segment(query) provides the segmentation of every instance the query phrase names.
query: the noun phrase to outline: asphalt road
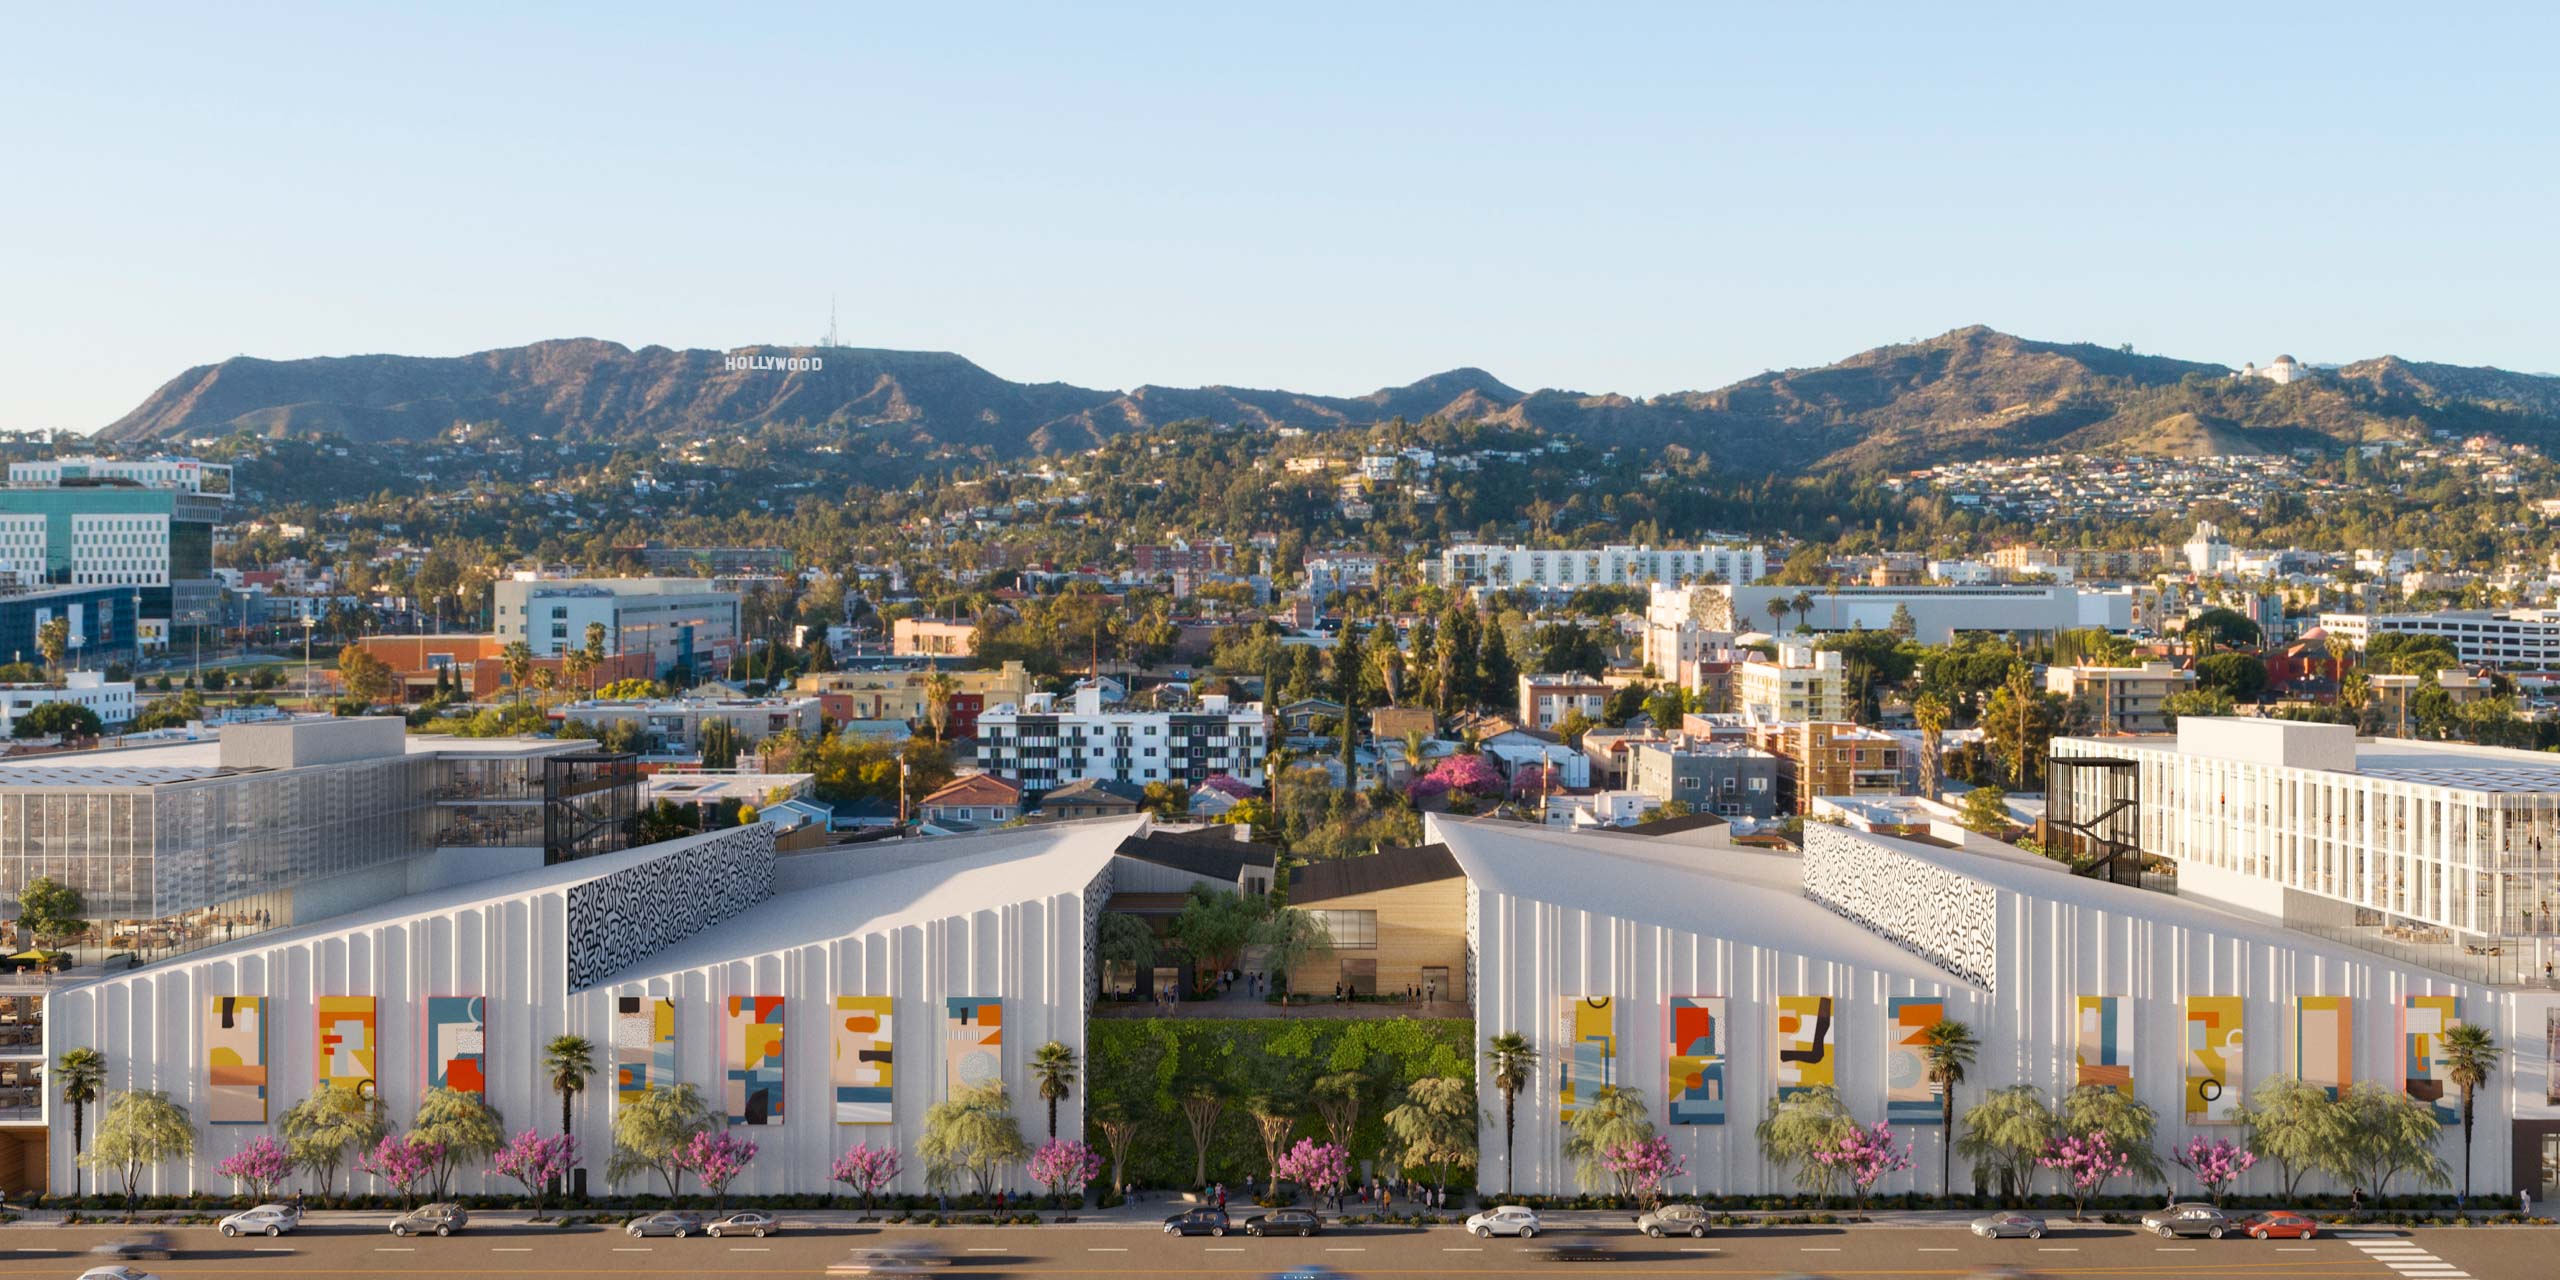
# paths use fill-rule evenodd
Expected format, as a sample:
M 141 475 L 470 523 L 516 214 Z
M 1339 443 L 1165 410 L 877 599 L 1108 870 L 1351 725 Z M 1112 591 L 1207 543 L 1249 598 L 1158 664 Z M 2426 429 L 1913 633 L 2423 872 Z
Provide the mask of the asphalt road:
M 2234 1280 L 2522 1280 L 2560 1275 L 2560 1231 L 2528 1229 L 2419 1230 L 2302 1242 L 2166 1241 L 2122 1227 L 2059 1231 L 2041 1240 L 1982 1241 L 1955 1229 L 1777 1228 L 1719 1233 L 1704 1240 L 1651 1241 L 1622 1230 L 1605 1234 L 1616 1254 L 1610 1262 L 1548 1263 L 1523 1241 L 1473 1239 L 1454 1229 L 1350 1229 L 1312 1239 L 1180 1238 L 1130 1228 L 835 1229 L 755 1240 L 633 1239 L 609 1229 L 479 1228 L 448 1239 L 394 1239 L 378 1231 L 323 1226 L 278 1239 L 225 1240 L 206 1228 L 174 1228 L 178 1257 L 132 1264 L 160 1277 L 583 1277 L 681 1275 L 701 1279 L 824 1275 L 825 1266 L 866 1241 L 923 1239 L 941 1245 L 956 1258 L 949 1280 L 1047 1276 L 1260 1277 L 1313 1263 L 1346 1277 L 1449 1275 L 1528 1276 L 1573 1272 L 1701 1276 L 1966 1277 L 2005 1267 L 2047 1277 L 2230 1278 Z M 92 1261 L 84 1252 L 120 1229 L 15 1227 L 0 1231 L 0 1276 L 77 1277 Z

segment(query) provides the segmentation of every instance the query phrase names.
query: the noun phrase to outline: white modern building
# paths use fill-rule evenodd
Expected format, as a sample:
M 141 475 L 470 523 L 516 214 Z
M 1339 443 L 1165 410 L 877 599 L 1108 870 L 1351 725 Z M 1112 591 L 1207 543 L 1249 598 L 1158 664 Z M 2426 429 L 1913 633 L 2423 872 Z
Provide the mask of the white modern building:
M 649 653 L 660 676 L 682 667 L 701 676 L 727 665 L 741 639 L 740 596 L 705 579 L 647 578 L 560 579 L 518 578 L 494 583 L 495 631 L 501 643 L 526 642 L 537 657 L 551 657 L 585 645 L 588 624 L 604 626 L 606 653 Z
M 1828 1085 L 1861 1123 L 1889 1122 L 1915 1145 L 1914 1168 L 1878 1185 L 1878 1194 L 1937 1190 L 1940 1104 L 1919 1065 L 1916 1031 L 1942 1017 L 1969 1024 L 1982 1044 L 1960 1106 L 1989 1090 L 2026 1083 L 2054 1099 L 2081 1083 L 2128 1088 L 2160 1118 L 2154 1149 L 2164 1154 L 2191 1136 L 2239 1137 L 2231 1108 L 2278 1074 L 2330 1085 L 2372 1080 L 2437 1104 L 2443 1160 L 2459 1163 L 2463 1133 L 2432 1050 L 2450 1020 L 2486 1025 L 2511 1052 L 2479 1097 L 2474 1171 L 2484 1195 L 2560 1191 L 2560 1073 L 2549 1047 L 2560 1034 L 2560 992 L 2477 983 L 2293 930 L 2264 916 L 2073 875 L 2058 864 L 1977 837 L 1963 849 L 1808 823 L 1802 856 L 1685 838 L 1589 833 L 1430 815 L 1425 838 L 1445 844 L 1469 879 L 1470 992 L 1479 1035 L 1524 1032 L 1540 1051 L 1539 1085 L 1520 1094 L 1507 1165 L 1503 1097 L 1481 1073 L 1480 1183 L 1535 1195 L 1579 1191 L 1564 1149 L 1563 1111 L 1603 1084 L 1635 1089 L 1690 1171 L 1672 1194 L 1791 1192 L 1794 1174 L 1763 1159 L 1753 1129 L 1777 1096 Z M 2281 1185 L 2274 1162 L 2263 1161 L 2238 1187 L 2263 1194 Z M 1972 1190 L 1966 1161 L 1955 1161 L 1958 1192 Z M 2313 1173 L 2304 1188 L 2344 1193 Z
M 823 723 L 822 700 L 816 695 L 785 695 L 760 698 L 677 697 L 637 700 L 584 700 L 553 705 L 548 714 L 555 727 L 575 723 L 599 731 L 621 724 L 633 725 L 655 751 L 684 755 L 701 752 L 706 726 L 725 723 L 740 746 L 749 746 L 780 733 L 817 734 Z
M 1644 586 L 1706 579 L 1738 585 L 1757 581 L 1767 570 L 1766 549 L 1758 545 L 1707 545 L 1688 549 L 1614 544 L 1595 549 L 1572 550 L 1469 543 L 1451 547 L 1423 565 L 1425 580 L 1449 588 L 1523 588 L 1544 593 L 1567 593 L 1591 586 Z
M 2313 930 L 2420 958 L 2447 970 L 2509 980 L 2540 978 L 2545 963 L 2560 963 L 2560 758 L 2540 752 L 2394 739 L 2358 739 L 2352 727 L 2242 718 L 2188 717 L 2168 736 L 2055 739 L 2056 760 L 2122 761 L 2072 770 L 2075 782 L 2056 781 L 2053 812 L 2096 814 L 2121 800 L 2132 823 L 2121 832 L 2146 856 L 2173 861 L 2179 893 L 2209 898 Z
M 1608 683 L 1569 673 L 1524 673 L 1518 677 L 1517 709 L 1521 724 L 1532 729 L 1551 730 L 1577 711 L 1589 722 L 1598 723 L 1602 718 L 1609 698 L 1615 689 Z
M 715 1115 L 762 1150 L 732 1190 L 743 1195 L 825 1192 L 833 1159 L 858 1142 L 915 1152 L 927 1108 L 969 1084 L 1004 1082 L 1029 1127 L 1029 1054 L 1052 1039 L 1085 1056 L 1084 1016 L 1092 994 L 1089 935 L 1110 892 L 1116 849 L 1144 823 L 1130 818 L 778 857 L 770 824 L 761 823 L 436 889 L 51 994 L 46 1051 L 93 1046 L 105 1056 L 107 1092 L 157 1088 L 188 1109 L 200 1136 L 193 1159 L 153 1167 L 146 1193 L 231 1192 L 215 1165 L 273 1128 L 286 1110 L 319 1088 L 371 1092 L 403 1124 L 430 1084 L 471 1085 L 515 1125 L 560 1113 L 541 1060 L 550 1038 L 576 1034 L 599 1046 L 604 1074 L 578 1100 L 573 1123 L 587 1157 L 572 1185 L 602 1195 L 613 1112 L 646 1089 L 692 1084 Z M 474 1163 L 458 1174 L 459 1192 L 514 1190 Z M 70 1185 L 70 1144 L 54 1143 L 47 1161 L 54 1186 Z M 1059 1106 L 1062 1132 L 1083 1132 L 1081 1088 Z M 910 1158 L 895 1191 L 924 1191 L 924 1161 Z
M 34 460 L 9 464 L 10 484 L 50 487 L 85 481 L 103 481 L 184 491 L 228 500 L 233 495 L 232 465 L 179 458 L 118 459 L 86 456 Z
M 1892 630 L 1897 609 L 1908 610 L 1913 626 L 1912 638 L 1924 644 L 1944 644 L 1960 633 L 2048 637 L 2061 631 L 2092 627 L 2121 632 L 2132 628 L 2136 596 L 2132 588 L 2096 589 L 2058 584 L 2022 584 L 1986 586 L 1909 587 L 1744 585 L 1703 587 L 1698 620 L 1710 629 L 1790 631 L 1799 626 L 1822 632 Z
M 98 717 L 103 726 L 114 727 L 130 721 L 135 713 L 134 681 L 107 681 L 103 673 L 95 671 L 67 671 L 60 686 L 41 683 L 0 684 L 0 738 L 13 735 L 18 720 L 37 707 L 51 703 L 68 703 L 86 708 Z
M 1735 673 L 1736 708 L 1759 723 L 1849 720 L 1848 680 L 1843 655 L 1836 651 L 1818 651 L 1809 645 L 1781 641 L 1775 661 L 1757 658 L 1740 664 Z
M 1033 694 L 1019 704 L 1007 702 L 980 714 L 978 762 L 984 771 L 1018 783 L 1029 799 L 1070 781 L 1087 778 L 1142 786 L 1148 782 L 1175 781 L 1192 787 L 1220 774 L 1260 787 L 1273 728 L 1261 702 L 1234 703 L 1220 694 L 1203 697 L 1194 709 L 1146 710 L 1106 702 L 1102 689 L 1079 689 L 1062 709 L 1054 694 Z
M 2333 640 L 2342 640 L 2362 651 L 2376 634 L 2439 636 L 2450 642 L 2458 658 L 2466 665 L 2545 669 L 2560 666 L 2560 609 L 2519 609 L 2515 610 L 2452 610 L 2420 614 L 2389 614 L 2323 613 L 2318 623 Z

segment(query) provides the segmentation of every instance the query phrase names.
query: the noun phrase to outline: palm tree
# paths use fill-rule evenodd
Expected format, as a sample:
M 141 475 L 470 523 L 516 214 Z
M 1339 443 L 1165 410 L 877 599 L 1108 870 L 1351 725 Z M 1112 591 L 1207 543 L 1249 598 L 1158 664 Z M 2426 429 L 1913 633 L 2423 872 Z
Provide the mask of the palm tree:
M 593 1043 L 584 1037 L 572 1035 L 554 1037 L 546 1046 L 543 1057 L 543 1068 L 551 1086 L 562 1099 L 562 1134 L 571 1133 L 574 1097 L 586 1089 L 589 1080 L 595 1072 Z
M 63 1102 L 72 1108 L 75 1198 L 80 1194 L 79 1158 L 85 1141 L 85 1112 L 87 1107 L 97 1102 L 102 1092 L 104 1076 L 104 1057 L 94 1048 L 82 1047 L 68 1050 L 59 1056 L 56 1067 Z
M 510 683 L 515 701 L 522 703 L 534 668 L 535 656 L 529 644 L 521 639 L 507 643 L 501 650 L 502 664 Z
M 1952 1194 L 1951 1157 L 1956 1137 L 1955 1091 L 1964 1081 L 1977 1056 L 1978 1040 L 1967 1024 L 1943 1018 L 1923 1031 L 1923 1055 L 1931 1082 L 1940 1089 L 1942 1110 L 1942 1196 Z
M 1809 621 L 1809 617 L 1816 599 L 1809 590 L 1799 589 L 1790 600 L 1791 607 L 1798 618 L 1800 627 Z
M 949 675 L 937 669 L 928 674 L 923 684 L 924 700 L 923 711 L 935 741 L 944 741 L 950 719 L 953 699 L 957 691 L 956 681 Z
M 1773 635 L 1783 631 L 1784 620 L 1790 611 L 1791 605 L 1786 597 L 1774 597 L 1768 601 L 1765 610 L 1771 618 Z
M 1934 800 L 1938 790 L 1942 735 L 1952 718 L 1952 707 L 1934 690 L 1920 693 L 1912 705 L 1912 715 L 1923 736 L 1920 764 L 1920 796 Z
M 1516 1125 L 1516 1097 L 1532 1080 L 1539 1054 L 1530 1039 L 1518 1031 L 1507 1031 L 1491 1038 L 1488 1043 L 1488 1056 L 1490 1060 L 1490 1079 L 1501 1094 L 1504 1102 L 1506 1196 L 1510 1194 L 1513 1180 L 1513 1154 Z
M 595 675 L 605 658 L 606 627 L 600 622 L 590 622 L 584 629 L 584 642 L 585 669 L 588 677 L 587 690 L 591 699 L 595 689 Z
M 1038 1047 L 1031 1060 L 1030 1071 L 1038 1093 L 1046 1104 L 1049 1136 L 1054 1141 L 1057 1136 L 1057 1115 L 1059 1103 L 1067 1098 L 1076 1081 L 1078 1062 L 1074 1050 L 1058 1041 L 1052 1040 Z
M 2487 1082 L 2495 1070 L 2500 1049 L 2493 1034 L 2486 1028 L 2471 1023 L 2456 1023 L 2445 1030 L 2442 1052 L 2445 1062 L 2447 1080 L 2460 1090 L 2464 1146 L 2464 1184 L 2463 1197 L 2466 1202 L 2471 1192 L 2471 1154 L 2475 1121 L 2474 1092 Z

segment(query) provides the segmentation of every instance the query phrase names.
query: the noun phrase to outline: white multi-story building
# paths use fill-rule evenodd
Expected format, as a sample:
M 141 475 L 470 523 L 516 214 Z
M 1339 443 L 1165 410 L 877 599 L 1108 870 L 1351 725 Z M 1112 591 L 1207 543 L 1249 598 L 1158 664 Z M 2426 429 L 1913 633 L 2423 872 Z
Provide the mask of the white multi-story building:
M 2129 765 L 2061 770 L 2053 786 L 2073 793 L 2048 813 L 2096 813 L 2131 799 L 2132 837 L 2144 855 L 2174 861 L 2179 893 L 2209 897 L 2351 940 L 2406 949 L 2449 971 L 2540 977 L 2542 964 L 2560 962 L 2560 759 L 2539 752 L 2393 739 L 2358 740 L 2352 727 L 2244 718 L 2186 717 L 2171 736 L 2055 739 L 2055 757 L 2128 761 Z
M 1337 554 L 1308 557 L 1305 562 L 1308 593 L 1319 604 L 1344 591 L 1376 588 L 1380 578 L 1381 558 L 1374 555 Z
M 651 653 L 654 669 L 661 675 L 681 666 L 700 674 L 729 661 L 740 638 L 740 596 L 705 579 L 653 578 L 554 579 L 516 578 L 494 584 L 495 628 L 501 642 L 525 641 L 537 657 L 550 657 L 584 645 L 587 624 L 604 625 L 606 653 Z
M 1469 543 L 1451 547 L 1423 565 L 1426 579 L 1447 588 L 1521 588 L 1563 594 L 1589 586 L 1642 586 L 1704 579 L 1740 585 L 1755 581 L 1767 572 L 1766 550 L 1758 545 L 1712 545 L 1686 549 L 1615 544 L 1595 549 L 1568 550 Z
M 0 684 L 0 738 L 12 734 L 20 717 L 47 703 L 69 703 L 87 708 L 105 725 L 111 727 L 131 721 L 135 711 L 134 684 L 131 680 L 108 681 L 100 671 L 76 671 L 64 673 L 64 683 L 60 687 L 39 683 Z
M 1737 705 L 1743 713 L 1760 723 L 1850 720 L 1847 679 L 1843 654 L 1835 651 L 1817 651 L 1808 645 L 1780 643 L 1776 661 L 1755 658 L 1738 667 L 1735 683 Z
M 1924 644 L 1945 644 L 1958 632 L 2047 637 L 2064 630 L 2095 627 L 2119 632 L 2131 629 L 2137 601 L 2135 588 L 2095 589 L 2059 584 L 2021 584 L 1993 586 L 1910 587 L 1735 585 L 1701 587 L 1700 621 L 1711 628 L 1790 631 L 1799 626 L 1827 632 L 1894 629 L 1897 608 L 1909 611 L 1913 639 Z
M 228 500 L 233 495 L 232 465 L 174 458 L 122 459 L 80 456 L 11 463 L 9 473 L 10 483 L 18 485 L 56 486 L 71 482 L 106 480 L 156 488 L 174 489 Z
M 706 726 L 725 722 L 743 747 L 780 733 L 816 734 L 823 726 L 822 701 L 815 694 L 758 698 L 718 698 L 684 697 L 637 700 L 585 700 L 555 705 L 548 714 L 553 724 L 564 726 L 572 721 L 599 731 L 618 724 L 633 724 L 657 751 L 688 755 L 701 751 Z
M 1167 780 L 1195 786 L 1213 776 L 1227 776 L 1252 786 L 1262 786 L 1264 758 L 1271 739 L 1271 725 L 1261 702 L 1233 703 L 1222 695 L 1203 696 L 1196 709 L 1162 711 L 1106 704 L 1101 689 L 1079 689 L 1064 709 L 1051 694 L 1033 694 L 1019 704 L 1001 703 L 978 717 L 978 763 L 986 772 L 1017 782 L 1028 796 L 1037 796 L 1067 782 L 1086 778 L 1138 785 Z
M 2361 651 L 2376 634 L 2435 635 L 2450 641 L 2458 658 L 2467 665 L 2487 665 L 2541 669 L 2560 665 L 2560 609 L 2452 610 L 2432 613 L 2376 615 L 2345 613 L 2323 613 L 2318 622 L 2332 639 L 2343 639 Z
M 1707 627 L 1698 620 L 1695 587 L 1656 585 L 1651 588 L 1647 609 L 1642 661 L 1653 668 L 1659 678 L 1678 682 L 1694 662 L 1730 660 L 1733 633 Z
M 2166 661 L 2154 661 L 2131 667 L 2087 666 L 2051 666 L 2046 673 L 2046 689 L 2079 703 L 2088 721 L 2107 733 L 2154 733 L 2167 731 L 2173 723 L 2164 709 L 2165 700 L 2172 694 L 2196 688 L 2197 674 Z
M 2182 549 L 2190 571 L 2198 575 L 2214 574 L 2232 566 L 2235 553 L 2229 542 L 2223 538 L 2214 522 L 2202 520 Z

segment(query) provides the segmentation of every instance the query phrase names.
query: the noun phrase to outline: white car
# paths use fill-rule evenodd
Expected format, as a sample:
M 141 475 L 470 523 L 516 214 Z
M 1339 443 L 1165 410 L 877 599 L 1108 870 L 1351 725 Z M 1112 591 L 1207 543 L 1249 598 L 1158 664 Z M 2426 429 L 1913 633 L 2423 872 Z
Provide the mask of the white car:
M 1524 1206 L 1505 1205 L 1473 1215 L 1466 1221 L 1465 1230 L 1481 1239 L 1497 1235 L 1513 1235 L 1525 1239 L 1534 1238 L 1540 1228 L 1539 1218 L 1533 1210 Z
M 265 1204 L 227 1216 L 219 1221 L 218 1230 L 225 1237 L 252 1235 L 276 1236 L 294 1230 L 299 1224 L 299 1215 L 288 1206 L 277 1204 Z
M 109 1265 L 90 1269 L 82 1273 L 78 1280 L 161 1280 L 155 1275 L 139 1271 L 120 1265 Z

